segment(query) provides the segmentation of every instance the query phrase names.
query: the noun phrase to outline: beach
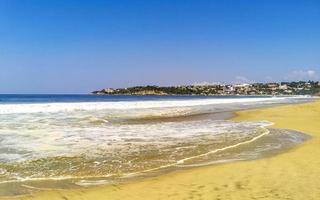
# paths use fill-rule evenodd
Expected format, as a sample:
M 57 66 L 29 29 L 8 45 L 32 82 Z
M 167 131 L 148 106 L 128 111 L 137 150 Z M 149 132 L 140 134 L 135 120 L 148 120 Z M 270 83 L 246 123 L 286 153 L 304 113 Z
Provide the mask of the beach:
M 180 170 L 153 177 L 134 180 L 127 183 L 93 187 L 86 189 L 40 191 L 31 195 L 11 197 L 10 199 L 125 199 L 222 199 L 220 200 L 230 199 L 319 199 L 320 195 L 320 167 L 320 137 L 320 101 L 315 102 L 281 106 L 269 108 L 254 109 L 237 112 L 233 120 L 237 121 L 256 120 L 266 120 L 274 123 L 271 127 L 285 129 L 291 129 L 305 133 L 313 137 L 309 140 L 288 151 L 278 155 L 262 159 L 236 162 Z
M 0 200 L 239 200 L 320 200 L 320 69 L 319 65 L 320 37 L 320 0 L 302 1 L 225 1 L 219 0 L 188 1 L 174 0 L 167 1 L 131 0 L 116 1 L 86 0 L 76 1 L 0 0 L 0 18 L 1 30 L 0 45 Z

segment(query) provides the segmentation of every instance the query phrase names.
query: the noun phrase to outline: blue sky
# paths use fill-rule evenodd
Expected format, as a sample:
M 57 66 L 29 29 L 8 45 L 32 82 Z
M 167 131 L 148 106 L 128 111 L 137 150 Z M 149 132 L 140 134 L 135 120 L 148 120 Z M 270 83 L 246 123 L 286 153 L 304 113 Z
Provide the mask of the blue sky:
M 309 79 L 318 80 L 320 75 L 320 1 L 316 0 L 224 0 L 120 0 L 106 1 L 82 0 L 0 0 L 0 93 L 85 93 L 106 87 L 121 87 L 150 84 L 163 85 L 190 84 L 196 83 L 270 81 Z

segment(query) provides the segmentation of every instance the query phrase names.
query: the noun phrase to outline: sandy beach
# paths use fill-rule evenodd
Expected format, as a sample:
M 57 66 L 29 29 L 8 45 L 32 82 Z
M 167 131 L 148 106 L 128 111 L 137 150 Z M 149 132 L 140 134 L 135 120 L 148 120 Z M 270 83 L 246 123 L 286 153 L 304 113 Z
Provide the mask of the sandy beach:
M 0 162 L 0 200 L 320 200 L 320 49 L 320 0 L 300 1 L 286 1 L 270 0 L 266 1 L 212 0 L 193 1 L 173 0 L 120 0 L 74 0 L 0 0 Z
M 271 157 L 257 160 L 237 162 L 196 168 L 172 172 L 155 177 L 142 179 L 123 184 L 103 186 L 85 189 L 69 190 L 41 191 L 32 195 L 16 197 L 10 199 L 90 199 L 106 199 L 110 200 L 117 199 L 121 200 L 128 199 L 132 200 L 137 199 L 212 199 L 217 200 L 238 199 L 306 199 L 311 200 L 320 198 L 320 128 L 320 101 L 310 103 L 280 106 L 278 107 L 241 111 L 237 113 L 233 120 L 239 121 L 248 120 L 267 120 L 274 123 L 273 127 L 278 128 L 291 129 L 303 132 L 312 136 L 312 139 L 287 152 Z

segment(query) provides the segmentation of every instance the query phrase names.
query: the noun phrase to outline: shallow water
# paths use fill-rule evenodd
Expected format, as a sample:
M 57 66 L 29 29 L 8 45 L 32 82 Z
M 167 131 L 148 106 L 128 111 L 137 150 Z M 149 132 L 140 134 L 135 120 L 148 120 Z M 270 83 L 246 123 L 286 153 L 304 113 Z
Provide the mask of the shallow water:
M 237 160 L 253 159 L 286 149 L 304 141 L 307 137 L 303 134 L 289 131 L 269 130 L 265 128 L 272 123 L 266 121 L 252 122 L 235 122 L 218 118 L 223 113 L 235 110 L 284 103 L 292 103 L 312 100 L 300 97 L 292 98 L 285 97 L 277 98 L 191 98 L 171 97 L 167 99 L 163 97 L 148 99 L 143 98 L 129 99 L 118 97 L 120 99 L 103 99 L 88 101 L 86 97 L 76 101 L 69 98 L 62 100 L 55 96 L 51 102 L 47 99 L 42 101 L 33 97 L 29 100 L 8 100 L 0 105 L 0 195 L 15 195 L 31 192 L 40 188 L 66 188 L 102 184 L 125 179 L 133 176 L 151 174 L 164 170 Z

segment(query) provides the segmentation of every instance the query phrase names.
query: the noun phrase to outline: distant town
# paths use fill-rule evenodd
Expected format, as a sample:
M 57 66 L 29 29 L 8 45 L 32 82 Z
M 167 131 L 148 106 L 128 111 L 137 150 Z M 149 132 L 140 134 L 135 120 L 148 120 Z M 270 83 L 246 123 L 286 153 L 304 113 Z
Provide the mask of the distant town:
M 160 86 L 137 86 L 125 88 L 120 88 L 116 89 L 110 88 L 103 89 L 99 91 L 94 91 L 93 94 L 100 95 L 201 95 L 205 96 L 222 95 L 315 95 L 320 96 L 320 83 L 313 81 L 299 81 L 297 82 L 266 83 L 257 83 L 249 84 L 245 83 L 241 84 L 224 84 L 202 85 L 171 86 L 162 87 Z

